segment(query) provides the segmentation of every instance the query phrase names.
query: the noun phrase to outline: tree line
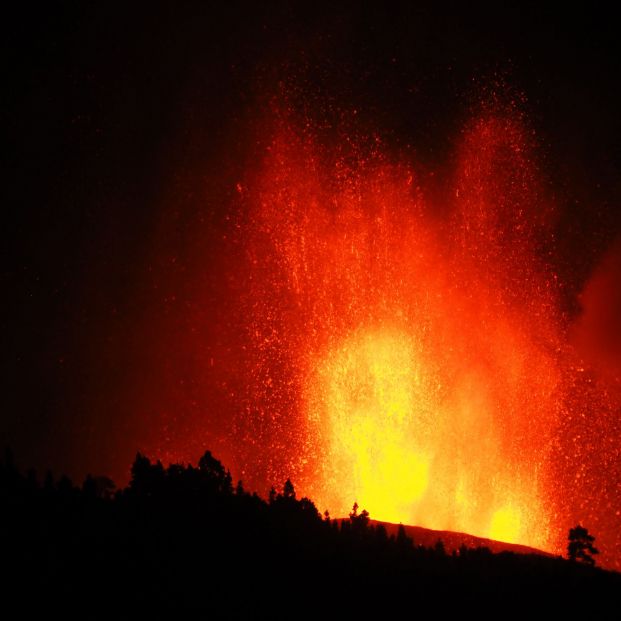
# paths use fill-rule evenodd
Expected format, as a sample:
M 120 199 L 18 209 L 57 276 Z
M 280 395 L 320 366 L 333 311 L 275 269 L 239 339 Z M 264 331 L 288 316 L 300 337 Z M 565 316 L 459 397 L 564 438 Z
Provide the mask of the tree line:
M 441 540 L 432 547 L 417 546 L 402 527 L 392 536 L 355 503 L 346 519 L 334 519 L 326 512 L 322 516 L 311 499 L 298 496 L 290 479 L 278 490 L 272 488 L 266 500 L 244 488 L 208 450 L 195 465 L 163 464 L 138 454 L 132 466 L 129 486 L 117 491 L 109 478 L 88 476 L 79 488 L 65 476 L 55 480 L 49 472 L 41 482 L 32 472 L 21 474 L 8 452 L 0 465 L 1 542 L 9 577 L 5 581 L 5 592 L 26 606 L 78 611 L 95 618 L 117 614 L 208 614 L 242 616 L 278 615 L 295 610 L 327 614 L 327 610 L 367 613 L 373 608 L 385 610 L 415 599 L 417 610 L 467 608 L 490 611 L 514 596 L 519 604 L 539 600 L 561 608 L 568 603 L 567 592 L 577 586 L 588 601 L 606 603 L 621 586 L 620 575 L 593 568 L 594 538 L 580 525 L 570 533 L 569 562 L 558 558 L 508 553 L 493 554 L 488 548 L 461 548 L 448 554 Z

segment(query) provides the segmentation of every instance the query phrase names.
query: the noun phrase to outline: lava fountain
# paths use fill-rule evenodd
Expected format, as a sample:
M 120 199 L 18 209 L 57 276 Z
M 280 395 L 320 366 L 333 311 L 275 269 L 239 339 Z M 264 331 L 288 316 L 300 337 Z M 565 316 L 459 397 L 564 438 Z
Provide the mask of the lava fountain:
M 459 531 L 550 549 L 558 549 L 550 458 L 566 403 L 564 387 L 568 364 L 555 275 L 541 256 L 553 209 L 533 157 L 533 137 L 519 111 L 509 106 L 487 106 L 465 129 L 456 148 L 455 164 L 439 200 L 428 197 L 415 165 L 390 156 L 380 141 L 341 137 L 325 141 L 311 123 L 292 119 L 292 114 L 277 114 L 259 172 L 238 185 L 242 207 L 238 230 L 246 253 L 247 272 L 240 306 L 249 338 L 244 373 L 248 380 L 244 410 L 235 423 L 241 470 L 260 469 L 275 484 L 290 475 L 299 490 L 335 515 L 346 515 L 355 500 L 377 519 Z

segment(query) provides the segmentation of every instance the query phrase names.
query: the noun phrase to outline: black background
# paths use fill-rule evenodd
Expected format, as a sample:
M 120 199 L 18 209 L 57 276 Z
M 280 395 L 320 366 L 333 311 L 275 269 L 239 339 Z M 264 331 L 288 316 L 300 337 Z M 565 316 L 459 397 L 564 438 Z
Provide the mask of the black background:
M 218 313 L 218 240 L 226 225 L 227 198 L 248 157 L 247 130 L 257 101 L 291 74 L 319 98 L 361 110 L 368 123 L 395 145 L 415 145 L 417 160 L 429 169 L 445 164 L 450 147 L 482 85 L 501 79 L 527 98 L 526 109 L 540 145 L 540 160 L 559 208 L 554 263 L 567 287 L 567 313 L 577 313 L 576 297 L 596 264 L 621 230 L 618 205 L 621 144 L 618 23 L 612 8 L 592 2 L 559 8 L 538 3 L 392 3 L 323 5 L 319 3 L 182 3 L 50 2 L 23 4 L 4 13 L 2 23 L 2 138 L 3 174 L 1 284 L 2 373 L 0 441 L 12 446 L 20 463 L 82 475 L 88 470 L 122 472 L 137 449 L 162 435 L 157 421 L 128 418 L 122 400 L 130 379 L 127 368 L 152 355 L 135 335 L 147 308 L 155 299 L 149 276 L 153 264 L 179 251 L 196 222 L 202 223 L 202 244 L 211 247 L 213 304 L 208 312 Z

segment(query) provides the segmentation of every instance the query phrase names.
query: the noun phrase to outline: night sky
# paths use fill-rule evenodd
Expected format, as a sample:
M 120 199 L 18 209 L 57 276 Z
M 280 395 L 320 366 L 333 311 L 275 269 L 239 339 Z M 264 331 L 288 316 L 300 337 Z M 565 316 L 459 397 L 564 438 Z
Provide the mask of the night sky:
M 432 173 L 451 166 L 454 141 L 484 93 L 500 91 L 519 102 L 536 137 L 538 162 L 556 209 L 550 243 L 542 250 L 561 283 L 560 303 L 570 341 L 595 373 L 608 376 L 609 393 L 617 391 L 621 369 L 620 298 L 621 272 L 621 125 L 620 52 L 617 22 L 605 4 L 558 10 L 512 3 L 466 6 L 461 3 L 375 3 L 373 7 L 259 3 L 97 3 L 63 2 L 23 6 L 5 15 L 2 56 L 3 210 L 1 278 L 2 372 L 0 443 L 11 447 L 20 466 L 67 473 L 79 480 L 88 472 L 107 474 L 124 484 L 136 450 L 164 460 L 194 460 L 208 447 L 235 468 L 230 429 L 237 412 L 235 374 L 244 351 L 238 334 L 243 321 L 235 270 L 245 249 L 234 241 L 241 220 L 234 208 L 240 184 L 261 158 L 266 111 L 278 93 L 290 93 L 288 104 L 302 115 L 311 110 L 318 125 L 336 127 L 344 111 L 356 111 L 360 126 L 381 136 L 389 151 L 412 154 L 431 194 L 442 195 L 444 183 Z

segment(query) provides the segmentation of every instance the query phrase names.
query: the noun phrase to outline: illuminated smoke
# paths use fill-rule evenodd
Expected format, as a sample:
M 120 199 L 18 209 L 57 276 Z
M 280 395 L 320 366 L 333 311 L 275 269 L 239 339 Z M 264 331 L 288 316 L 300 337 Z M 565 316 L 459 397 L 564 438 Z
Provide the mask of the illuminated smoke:
M 618 240 L 594 272 L 581 295 L 581 301 L 583 312 L 574 326 L 572 336 L 577 348 L 590 364 L 601 372 L 610 375 L 616 382 L 621 375 L 621 333 L 619 329 L 619 319 L 621 315 L 621 244 Z

